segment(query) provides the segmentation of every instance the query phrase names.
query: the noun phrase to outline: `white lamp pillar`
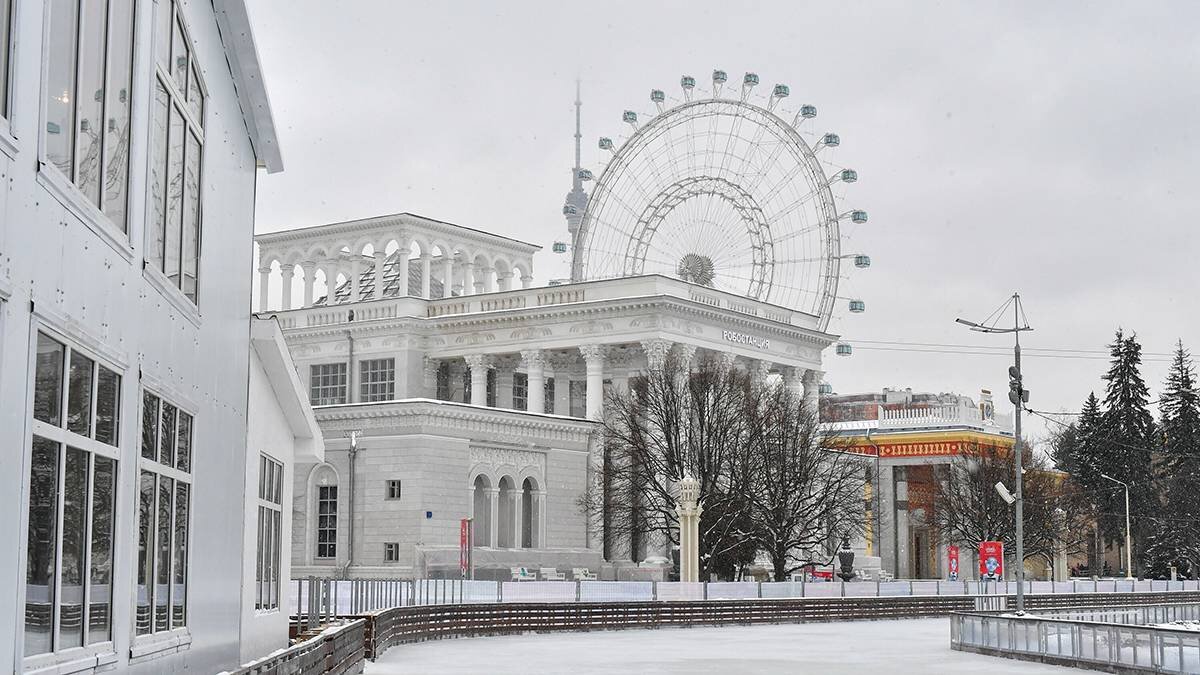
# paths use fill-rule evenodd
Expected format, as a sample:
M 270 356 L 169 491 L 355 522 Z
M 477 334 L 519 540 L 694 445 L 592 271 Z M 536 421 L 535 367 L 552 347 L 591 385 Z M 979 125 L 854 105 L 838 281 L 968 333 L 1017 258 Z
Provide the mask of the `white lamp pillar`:
M 702 506 L 699 502 L 699 484 L 696 479 L 686 476 L 679 482 L 679 494 L 676 511 L 679 519 L 680 537 L 680 582 L 699 582 L 699 537 L 698 530 L 700 517 L 703 511 Z

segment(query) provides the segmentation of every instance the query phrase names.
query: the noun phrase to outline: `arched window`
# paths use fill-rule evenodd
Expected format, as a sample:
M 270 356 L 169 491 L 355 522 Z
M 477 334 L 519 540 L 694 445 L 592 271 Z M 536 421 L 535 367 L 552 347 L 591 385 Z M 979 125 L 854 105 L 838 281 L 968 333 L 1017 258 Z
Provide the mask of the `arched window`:
M 489 491 L 489 481 L 482 475 L 478 475 L 475 480 L 473 486 L 473 533 L 475 545 L 484 547 L 491 546 L 490 526 L 491 520 L 491 507 Z
M 536 548 L 539 544 L 536 535 L 538 528 L 538 510 L 536 502 L 536 490 L 532 478 L 526 478 L 522 483 L 521 502 L 522 522 L 521 543 L 521 548 Z
M 498 548 L 516 548 L 515 527 L 517 501 L 514 481 L 510 476 L 506 476 L 501 479 L 499 486 L 499 499 Z
M 313 526 L 315 530 L 315 547 L 312 553 L 317 560 L 335 560 L 337 556 L 338 526 L 338 488 L 337 477 L 332 468 L 326 466 L 318 468 L 314 476 L 313 487 L 314 510 L 316 517 Z

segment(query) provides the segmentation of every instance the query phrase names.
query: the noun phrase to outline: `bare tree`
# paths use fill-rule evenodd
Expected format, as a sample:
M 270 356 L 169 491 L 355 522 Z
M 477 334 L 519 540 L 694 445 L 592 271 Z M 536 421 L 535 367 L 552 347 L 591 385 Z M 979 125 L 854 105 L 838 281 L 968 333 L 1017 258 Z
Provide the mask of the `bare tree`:
M 615 391 L 607 397 L 600 432 L 605 457 L 581 503 L 592 522 L 603 526 L 606 536 L 606 557 L 612 558 L 624 541 L 632 543 L 635 560 L 639 544 L 649 540 L 660 546 L 678 541 L 675 495 L 678 481 L 688 475 L 698 480 L 703 511 L 700 523 L 700 575 L 705 579 L 713 570 L 713 562 L 744 548 L 755 536 L 745 514 L 744 501 L 752 485 L 753 471 L 748 448 L 752 420 L 746 414 L 752 382 L 747 374 L 708 360 L 692 372 L 672 357 L 662 367 L 630 381 L 629 391 Z
M 935 483 L 931 523 L 943 542 L 964 544 L 975 549 L 981 541 L 1003 541 L 1007 551 L 1015 550 L 1016 533 L 1014 509 L 996 492 L 995 486 L 999 481 L 1011 487 L 1013 483 L 1012 451 L 994 446 L 974 444 L 965 446 L 963 455 L 954 459 Z M 1039 459 L 1028 457 L 1023 486 L 1025 548 L 1026 559 L 1039 558 L 1051 564 L 1056 552 L 1077 552 L 1083 549 L 1088 538 L 1087 513 L 1077 501 L 1069 498 L 1075 490 L 1064 474 L 1051 470 Z
M 828 549 L 841 538 L 863 533 L 865 526 L 865 491 L 868 470 L 863 458 L 848 452 L 848 444 L 834 434 L 825 433 L 819 426 L 817 414 L 794 392 L 782 387 L 773 387 L 761 392 L 761 402 L 754 417 L 751 451 L 756 469 L 753 489 L 748 496 L 760 548 L 771 560 L 775 580 L 782 580 L 799 568 L 818 561 L 827 562 L 833 553 Z

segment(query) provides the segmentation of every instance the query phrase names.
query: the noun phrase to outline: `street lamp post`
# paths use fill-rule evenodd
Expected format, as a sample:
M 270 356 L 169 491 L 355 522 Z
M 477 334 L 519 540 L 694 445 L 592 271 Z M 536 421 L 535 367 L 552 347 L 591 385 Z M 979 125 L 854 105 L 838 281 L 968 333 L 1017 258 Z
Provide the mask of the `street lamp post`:
M 1126 580 L 1133 580 L 1132 569 L 1130 516 L 1129 497 L 1129 484 L 1102 473 L 1101 477 L 1115 483 L 1119 484 L 1124 488 L 1125 504 L 1125 533 L 1126 543 L 1125 547 L 1126 555 Z
M 1012 328 L 1001 328 L 995 325 L 986 325 L 959 318 L 955 321 L 967 326 L 973 331 L 988 333 L 1012 333 L 1014 337 L 1014 365 L 1009 368 L 1010 382 L 1009 400 L 1014 404 L 1014 448 L 1016 544 L 1016 567 L 1018 584 L 1016 598 L 1016 609 L 1019 614 L 1024 612 L 1024 597 L 1025 593 L 1023 499 L 1022 437 L 1021 414 L 1024 403 L 1028 401 L 1028 390 L 1023 389 L 1021 367 L 1021 353 L 1019 339 L 1020 332 L 1033 330 L 1027 323 L 1022 323 L 1023 315 L 1019 294 L 1014 293 L 1009 304 L 1013 305 L 1014 324 Z

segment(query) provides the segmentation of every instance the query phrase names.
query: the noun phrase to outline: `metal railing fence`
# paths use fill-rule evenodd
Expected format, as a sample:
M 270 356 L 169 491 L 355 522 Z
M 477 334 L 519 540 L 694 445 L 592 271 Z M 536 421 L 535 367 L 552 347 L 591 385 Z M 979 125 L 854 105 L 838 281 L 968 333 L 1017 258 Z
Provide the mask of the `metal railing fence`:
M 1200 673 L 1200 632 L 1163 626 L 1122 624 L 1031 615 L 1022 617 L 1008 614 L 989 614 L 973 612 L 953 612 L 951 616 L 951 648 L 958 650 L 1079 667 L 1087 667 L 1115 672 L 1180 673 Z M 1111 608 L 1111 616 L 1118 617 L 1131 608 Z M 1157 605 L 1159 613 L 1167 613 L 1163 605 Z M 1196 609 L 1180 610 L 1179 615 Z M 1148 616 L 1154 616 L 1147 607 Z
M 228 675 L 345 675 L 361 673 L 364 665 L 368 618 L 360 618 L 324 630 L 308 639 L 233 671 Z
M 612 602 L 871 597 L 1015 595 L 1017 582 L 910 580 L 847 582 L 703 582 L 699 583 L 632 581 L 533 581 L 509 582 L 437 579 L 335 579 L 314 578 L 291 580 L 287 594 L 289 611 L 304 624 L 319 625 L 322 617 L 345 616 L 394 607 L 428 605 L 532 602 Z M 1026 592 L 1031 595 L 1060 595 L 1200 591 L 1200 581 L 1165 581 L 1081 580 L 1065 582 L 1026 581 Z

